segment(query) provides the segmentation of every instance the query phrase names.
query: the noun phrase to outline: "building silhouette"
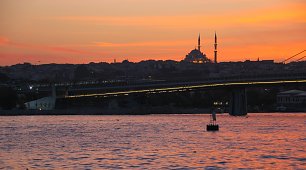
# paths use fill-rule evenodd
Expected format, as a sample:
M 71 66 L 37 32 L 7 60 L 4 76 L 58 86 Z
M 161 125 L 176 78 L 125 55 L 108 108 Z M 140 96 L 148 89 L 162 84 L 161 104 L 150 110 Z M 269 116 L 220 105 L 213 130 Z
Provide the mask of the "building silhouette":
M 196 48 L 193 50 L 188 54 L 186 56 L 184 60 L 185 61 L 195 63 L 211 63 L 211 60 L 206 57 L 206 53 L 205 55 L 202 51 L 201 53 L 201 38 L 199 34 L 198 41 L 198 48 Z

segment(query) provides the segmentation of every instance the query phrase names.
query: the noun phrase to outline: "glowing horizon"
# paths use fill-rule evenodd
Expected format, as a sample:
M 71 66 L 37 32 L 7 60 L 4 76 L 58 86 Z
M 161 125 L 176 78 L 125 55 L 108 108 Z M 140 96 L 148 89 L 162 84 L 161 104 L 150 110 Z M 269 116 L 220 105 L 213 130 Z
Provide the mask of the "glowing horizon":
M 192 0 L 188 1 L 180 0 L 149 0 L 145 1 L 137 0 L 91 0 L 87 1 L 79 0 L 67 0 L 63 1 L 53 0 L 29 0 L 25 1 L 13 0 L 1 0 L 0 5 L 0 15 L 1 19 L 0 28 L 0 66 L 29 62 L 34 64 L 55 63 L 68 63 L 111 62 L 115 59 L 119 61 L 127 59 L 133 62 L 144 60 L 182 60 L 197 44 L 197 35 L 201 34 L 202 51 L 211 59 L 213 59 L 214 32 L 216 31 L 218 36 L 218 61 L 234 61 L 255 60 L 259 59 L 281 61 L 301 51 L 306 49 L 306 4 L 301 0 L 272 0 L 268 1 L 262 0 L 233 0 L 229 2 L 225 0 Z

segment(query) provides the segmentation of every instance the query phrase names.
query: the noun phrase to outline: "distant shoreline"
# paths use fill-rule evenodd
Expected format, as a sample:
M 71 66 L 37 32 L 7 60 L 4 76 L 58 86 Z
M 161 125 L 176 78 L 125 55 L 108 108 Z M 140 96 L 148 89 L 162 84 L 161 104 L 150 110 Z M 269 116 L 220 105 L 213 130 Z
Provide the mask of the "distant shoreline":
M 162 110 L 158 109 L 146 110 L 141 110 L 143 109 L 138 110 L 128 109 L 130 110 L 124 109 L 111 110 L 95 109 L 73 109 L 67 110 L 61 109 L 63 110 L 46 110 L 42 111 L 38 110 L 0 110 L 0 116 L 50 116 L 71 115 L 141 115 L 162 114 L 211 114 L 210 109 L 182 109 L 166 110 L 168 109 Z M 291 111 L 285 112 L 278 112 L 274 111 L 274 112 L 269 111 L 269 113 L 305 113 L 303 112 L 295 112 Z M 249 114 L 256 113 L 268 113 L 266 112 L 253 112 Z M 223 114 L 228 114 L 227 112 Z M 219 113 L 222 114 L 224 113 Z
M 161 114 L 208 114 L 210 113 L 210 109 L 184 109 L 162 108 L 153 108 L 149 109 L 145 108 L 139 108 L 123 109 L 117 108 L 119 109 L 111 109 L 89 108 L 82 108 L 80 109 L 66 109 L 44 110 L 0 110 L 0 116 L 13 116 L 40 115 L 140 115 Z

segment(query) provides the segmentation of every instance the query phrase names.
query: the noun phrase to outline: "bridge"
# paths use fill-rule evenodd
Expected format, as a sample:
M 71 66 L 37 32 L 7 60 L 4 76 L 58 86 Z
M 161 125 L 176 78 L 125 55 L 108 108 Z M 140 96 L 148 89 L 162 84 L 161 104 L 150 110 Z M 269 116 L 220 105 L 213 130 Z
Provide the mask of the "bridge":
M 156 94 L 161 93 L 182 92 L 196 90 L 222 89 L 226 88 L 231 91 L 229 110 L 230 115 L 238 116 L 247 114 L 247 105 L 246 88 L 250 87 L 273 86 L 278 85 L 295 84 L 299 84 L 306 85 L 306 73 L 296 73 L 294 74 L 271 74 L 257 75 L 243 76 L 221 77 L 211 78 L 198 81 L 176 82 L 158 81 L 153 83 L 139 84 L 135 84 L 116 86 L 107 87 L 103 86 L 85 87 L 87 86 L 79 87 L 71 87 L 67 90 L 69 94 L 64 96 L 64 98 L 71 98 L 94 97 L 113 97 L 125 95 L 125 96 L 134 94 L 139 93 Z

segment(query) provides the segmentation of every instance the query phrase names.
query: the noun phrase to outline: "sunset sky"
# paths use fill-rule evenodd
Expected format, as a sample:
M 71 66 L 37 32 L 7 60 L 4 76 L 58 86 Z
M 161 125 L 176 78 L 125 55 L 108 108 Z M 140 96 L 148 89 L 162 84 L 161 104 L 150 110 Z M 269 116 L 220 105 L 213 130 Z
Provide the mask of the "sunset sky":
M 219 61 L 238 61 L 264 59 L 273 59 L 277 61 L 281 61 L 301 51 L 306 49 L 306 0 L 301 0 L 0 0 L 0 66 L 26 62 L 35 64 L 54 63 L 78 63 L 101 62 L 112 62 L 115 58 L 118 62 L 127 59 L 134 62 L 148 59 L 161 60 L 171 59 L 181 61 L 197 44 L 197 35 L 201 33 L 202 45 L 202 51 L 207 54 L 208 58 L 213 58 L 214 31 L 217 32 L 219 44 L 218 49 Z

